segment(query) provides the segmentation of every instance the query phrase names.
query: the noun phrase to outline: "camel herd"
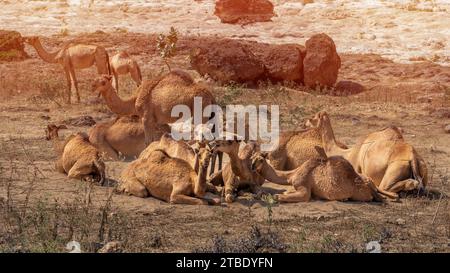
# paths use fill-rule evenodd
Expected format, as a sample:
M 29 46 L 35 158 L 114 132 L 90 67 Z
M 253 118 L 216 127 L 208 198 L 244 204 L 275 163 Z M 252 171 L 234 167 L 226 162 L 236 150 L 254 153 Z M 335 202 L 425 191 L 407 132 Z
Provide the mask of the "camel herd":
M 118 161 L 126 159 L 131 161 L 123 171 L 116 192 L 143 198 L 152 197 L 174 204 L 215 205 L 222 202 L 233 203 L 240 191 L 250 191 L 258 199 L 265 193 L 262 185 L 267 182 L 291 186 L 285 193 L 275 195 L 275 199 L 282 203 L 306 202 L 312 199 L 330 200 L 379 201 L 386 199 L 398 199 L 398 193 L 403 191 L 424 190 L 428 181 L 427 166 L 415 149 L 406 142 L 398 128 L 389 127 L 361 138 L 356 145 L 349 147 L 336 140 L 329 115 L 325 112 L 319 112 L 305 123 L 306 130 L 281 132 L 278 146 L 271 152 L 261 152 L 259 141 L 227 140 L 218 139 L 210 141 L 175 141 L 169 132 L 177 119 L 170 115 L 174 105 L 184 105 L 193 110 L 195 97 L 201 97 L 203 101 L 202 108 L 216 103 L 208 85 L 195 82 L 187 72 L 178 70 L 144 81 L 138 65 L 126 52 L 121 52 L 110 60 L 105 49 L 98 46 L 67 43 L 57 52 L 49 53 L 44 50 L 38 38 L 30 37 L 25 40 L 36 49 L 40 57 L 45 61 L 63 65 L 69 85 L 74 81 L 78 99 L 79 95 L 74 70 L 96 65 L 100 76 L 92 83 L 92 91 L 103 98 L 110 110 L 118 116 L 114 121 L 97 124 L 88 134 L 78 133 L 63 139 L 57 133 L 66 126 L 47 125 L 47 139 L 53 141 L 56 157 L 56 170 L 71 178 L 98 181 L 102 186 L 106 180 L 104 160 Z M 125 100 L 118 95 L 118 75 L 130 73 L 138 86 L 134 96 Z M 222 167 L 222 154 L 226 154 L 230 160 Z M 216 170 L 215 157 L 220 159 Z M 68 101 L 70 102 L 71 87 L 69 87 Z M 112 73 L 116 78 L 114 87 Z

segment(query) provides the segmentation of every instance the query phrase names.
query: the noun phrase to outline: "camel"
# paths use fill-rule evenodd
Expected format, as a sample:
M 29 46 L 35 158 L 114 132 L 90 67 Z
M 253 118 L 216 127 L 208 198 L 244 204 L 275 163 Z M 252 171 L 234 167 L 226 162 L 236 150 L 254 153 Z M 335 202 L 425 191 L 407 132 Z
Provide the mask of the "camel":
M 270 152 L 268 156 L 268 160 L 273 167 L 278 170 L 292 170 L 297 168 L 310 159 L 319 156 L 319 155 L 314 147 L 322 145 L 322 141 L 321 134 L 318 128 L 311 127 L 305 130 L 291 131 L 287 131 L 280 134 L 279 143 L 276 149 Z M 336 144 L 345 149 L 347 146 L 340 142 Z
M 358 174 L 347 160 L 339 156 L 327 157 L 322 147 L 314 146 L 320 156 L 308 160 L 295 170 L 289 171 L 277 171 L 266 160 L 267 155 L 262 153 L 256 153 L 252 158 L 252 170 L 254 170 L 265 179 L 271 182 L 284 185 L 292 185 L 294 190 L 288 191 L 282 194 L 275 195 L 275 200 L 281 203 L 287 203 L 308 202 L 311 198 L 334 201 L 344 201 L 348 200 L 364 202 L 377 201 L 382 201 L 384 197 L 383 193 L 379 192 L 371 180 Z M 385 197 L 395 198 L 396 197 L 386 193 Z
M 39 37 L 35 36 L 25 38 L 25 41 L 33 47 L 34 47 L 38 54 L 45 62 L 52 63 L 58 63 L 63 66 L 68 84 L 67 103 L 71 104 L 71 97 L 72 81 L 74 83 L 78 102 L 80 102 L 80 97 L 77 78 L 76 79 L 75 69 L 83 69 L 91 67 L 95 64 L 99 74 L 111 74 L 111 71 L 108 54 L 104 47 L 92 45 L 79 44 L 68 42 L 60 50 L 50 53 L 44 49 L 40 41 Z
M 240 141 L 234 140 L 219 140 L 214 142 L 215 148 L 216 151 L 225 153 L 230 157 L 230 162 L 225 165 L 223 169 L 210 178 L 211 183 L 216 186 L 219 184 L 223 183 L 224 187 L 223 194 L 227 203 L 231 203 L 235 200 L 237 192 L 242 189 L 247 188 L 258 197 L 263 193 L 261 186 L 266 180 L 259 175 L 251 170 L 251 158 L 253 154 L 258 148 L 255 142 L 248 143 L 240 150 Z
M 111 111 L 119 115 L 139 115 L 142 119 L 145 135 L 146 144 L 148 145 L 152 142 L 158 140 L 150 134 L 159 127 L 175 122 L 180 118 L 172 117 L 171 113 L 173 108 L 178 105 L 186 105 L 194 114 L 194 97 L 202 98 L 202 104 L 203 108 L 216 102 L 208 87 L 202 84 L 195 83 L 189 74 L 180 70 L 174 70 L 167 74 L 153 79 L 149 81 L 144 81 L 142 85 L 137 89 L 137 95 L 125 101 L 119 97 L 112 86 L 111 80 L 111 76 L 105 75 L 101 76 L 92 85 L 93 89 L 102 95 Z M 204 122 L 209 119 L 204 119 Z
M 313 122 L 321 130 L 323 145 L 328 156 L 338 155 L 342 156 L 349 161 L 357 172 L 371 178 L 376 186 L 381 190 L 396 194 L 402 191 L 420 190 L 424 190 L 428 181 L 428 175 L 426 163 L 413 147 L 405 141 L 398 128 L 394 127 L 389 127 L 378 132 L 372 133 L 358 141 L 356 145 L 348 149 L 343 149 L 337 146 L 335 141 L 335 137 L 328 114 L 325 112 L 321 112 L 316 115 Z
M 97 124 L 89 131 L 89 141 L 102 153 L 104 158 L 110 159 L 116 161 L 121 159 L 120 155 L 128 159 L 132 158 L 136 158 L 146 149 L 144 130 L 141 120 L 138 116 L 123 116 L 117 118 L 113 121 Z M 154 131 L 155 138 L 160 137 L 169 131 Z
M 66 125 L 57 126 L 53 124 L 47 125 L 46 134 L 46 140 L 53 140 L 53 145 L 57 158 L 58 158 L 55 164 L 56 171 L 67 174 L 69 178 L 76 179 L 81 179 L 85 180 L 91 178 L 97 181 L 102 185 L 105 183 L 105 165 L 101 158 L 98 150 L 93 145 L 89 143 L 87 134 L 79 133 L 70 136 L 63 140 L 59 139 L 58 131 L 62 129 L 67 129 Z
M 131 77 L 138 87 L 142 84 L 142 76 L 140 68 L 137 62 L 125 51 L 121 51 L 113 56 L 110 61 L 112 73 L 114 75 L 115 83 L 115 87 L 118 94 L 119 90 L 119 75 L 125 75 L 129 73 Z
M 206 194 L 207 190 L 206 182 L 207 170 L 212 153 L 210 149 L 202 148 L 198 155 L 199 172 L 196 173 L 189 163 L 181 159 L 170 157 L 164 150 L 156 149 L 148 152 L 144 158 L 140 158 L 129 165 L 122 174 L 121 182 L 118 187 L 117 191 L 143 198 L 151 196 L 169 203 L 174 204 L 205 205 L 210 204 L 214 205 L 221 202 L 216 198 L 207 198 Z

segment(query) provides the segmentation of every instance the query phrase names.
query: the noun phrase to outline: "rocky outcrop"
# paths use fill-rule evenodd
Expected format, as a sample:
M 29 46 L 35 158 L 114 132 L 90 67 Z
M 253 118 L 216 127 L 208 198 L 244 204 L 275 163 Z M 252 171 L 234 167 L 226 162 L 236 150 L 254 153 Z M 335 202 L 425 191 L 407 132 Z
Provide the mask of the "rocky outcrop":
M 276 45 L 261 43 L 248 43 L 250 49 L 261 62 L 262 62 L 266 69 L 266 77 L 273 81 L 288 81 L 303 82 L 303 60 L 306 54 L 304 46 L 292 44 Z
M 239 24 L 248 24 L 256 22 L 261 22 L 270 21 L 273 16 L 275 16 L 274 9 L 274 5 L 268 0 L 217 0 L 216 3 L 215 10 L 214 14 L 220 18 L 222 23 Z
M 256 82 L 259 80 L 264 79 L 265 71 L 264 65 L 262 63 L 251 51 L 248 46 L 238 40 L 226 39 L 214 39 L 206 40 L 199 44 L 192 50 L 190 58 L 191 60 L 191 65 L 197 72 L 203 76 L 207 75 L 213 79 L 221 83 L 235 82 L 237 83 Z
M 24 50 L 24 45 L 21 34 L 19 32 L 13 31 L 0 30 L 0 61 L 14 61 L 21 60 L 25 59 L 29 57 Z
M 321 33 L 323 34 L 317 34 L 311 37 L 306 43 L 306 55 L 303 63 L 304 67 L 304 82 L 307 87 L 314 88 L 318 86 L 323 87 L 332 87 L 336 82 L 338 76 L 338 72 L 341 65 L 341 61 L 339 55 L 337 54 L 336 47 L 332 39 L 328 35 Z

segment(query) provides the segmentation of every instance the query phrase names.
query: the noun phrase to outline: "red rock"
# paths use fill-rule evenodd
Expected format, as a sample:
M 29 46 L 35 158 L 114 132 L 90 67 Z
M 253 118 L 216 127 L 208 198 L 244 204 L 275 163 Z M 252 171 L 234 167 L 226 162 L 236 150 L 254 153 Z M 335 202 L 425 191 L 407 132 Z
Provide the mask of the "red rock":
M 339 69 L 341 65 L 341 61 L 339 56 L 336 51 L 336 47 L 332 39 L 327 35 L 322 33 L 312 36 L 306 43 L 306 55 L 303 63 L 304 67 L 304 81 L 305 85 L 311 88 L 314 88 L 318 85 L 324 87 L 332 87 L 335 83 L 337 79 Z
M 264 64 L 268 78 L 273 81 L 290 81 L 303 82 L 303 59 L 305 55 L 305 50 L 302 46 L 293 44 L 275 45 L 260 43 L 249 43 L 250 49 L 260 61 Z
M 268 0 L 217 0 L 216 3 L 215 10 L 214 14 L 220 18 L 222 23 L 239 24 L 247 24 L 257 22 L 263 22 L 270 21 L 273 16 L 275 16 L 274 9 L 274 5 Z
M 24 50 L 24 45 L 22 37 L 20 33 L 15 31 L 0 30 L 0 61 L 11 61 L 22 60 L 29 57 Z
M 237 83 L 256 82 L 264 78 L 265 70 L 264 66 L 260 60 L 251 52 L 247 45 L 236 40 L 228 39 L 217 39 L 213 40 L 207 40 L 198 45 L 193 49 L 190 57 L 191 61 L 191 65 L 197 72 L 203 76 L 207 74 L 213 79 L 221 83 L 227 83 L 232 81 Z

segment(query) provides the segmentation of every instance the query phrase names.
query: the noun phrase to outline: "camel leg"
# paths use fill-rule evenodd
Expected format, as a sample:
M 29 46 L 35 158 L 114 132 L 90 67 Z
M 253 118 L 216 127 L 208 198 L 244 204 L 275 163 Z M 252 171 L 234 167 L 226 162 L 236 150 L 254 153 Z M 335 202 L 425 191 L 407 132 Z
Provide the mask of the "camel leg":
M 134 178 L 128 178 L 126 182 L 122 183 L 118 188 L 118 192 L 122 192 L 127 194 L 130 195 L 142 198 L 145 198 L 149 196 L 149 194 L 147 190 L 143 184 L 139 182 L 136 178 L 132 177 Z
M 222 170 L 223 160 L 223 152 L 219 152 L 217 153 L 218 161 L 218 170 L 220 171 Z
M 182 187 L 174 187 L 174 188 L 170 197 L 170 203 L 173 204 L 179 204 L 198 205 L 206 205 L 209 203 L 205 200 L 185 195 L 184 193 L 186 188 Z
M 234 193 L 236 188 L 235 188 L 234 184 L 235 179 L 234 175 L 230 175 L 232 176 L 226 181 L 224 181 L 225 186 L 224 187 L 224 191 L 225 201 L 228 203 L 233 203 L 235 199 L 235 197 Z
M 77 101 L 79 104 L 80 100 L 80 96 L 79 91 L 78 84 L 76 76 L 75 71 L 72 65 L 70 65 L 70 71 L 69 69 L 72 79 L 74 82 L 77 97 Z
M 400 183 L 397 187 L 396 184 L 400 182 L 412 180 L 413 179 L 408 179 L 411 174 L 411 168 L 409 162 L 405 161 L 397 161 L 399 162 L 394 162 L 390 164 L 386 170 L 385 174 L 378 188 L 383 191 L 397 193 L 402 190 L 406 190 L 412 186 L 411 182 L 407 183 Z
M 119 94 L 119 78 L 118 74 L 115 69 L 112 69 L 113 74 L 115 82 L 115 86 L 117 94 Z
M 213 176 L 213 175 L 215 171 L 216 157 L 219 155 L 217 154 L 215 155 L 213 155 L 211 159 L 210 166 L 210 171 L 209 175 L 210 177 Z
M 403 191 L 409 191 L 414 190 L 419 188 L 419 181 L 412 179 L 406 179 L 408 180 L 399 181 L 393 185 L 392 186 L 388 191 L 391 192 L 397 193 Z
M 304 186 L 302 186 L 297 188 L 295 192 L 275 195 L 275 198 L 278 202 L 283 203 L 292 203 L 303 202 L 307 202 L 310 200 L 311 196 L 311 190 Z
M 92 164 L 87 164 L 81 161 L 77 161 L 72 167 L 68 173 L 68 177 L 72 179 L 81 179 L 89 175 L 93 172 Z
M 145 142 L 147 146 L 154 141 L 158 139 L 153 139 L 153 134 L 156 130 L 155 122 L 156 122 L 154 118 L 147 114 L 142 118 L 142 120 L 144 128 L 145 138 Z
M 68 67 L 66 66 L 64 66 L 64 69 L 67 81 L 67 103 L 70 104 L 71 104 L 71 94 L 72 82 L 70 74 L 70 71 Z
M 138 87 L 139 85 L 140 87 L 141 81 L 138 70 L 136 66 L 137 65 L 135 65 L 131 67 L 130 72 L 131 77 Z

